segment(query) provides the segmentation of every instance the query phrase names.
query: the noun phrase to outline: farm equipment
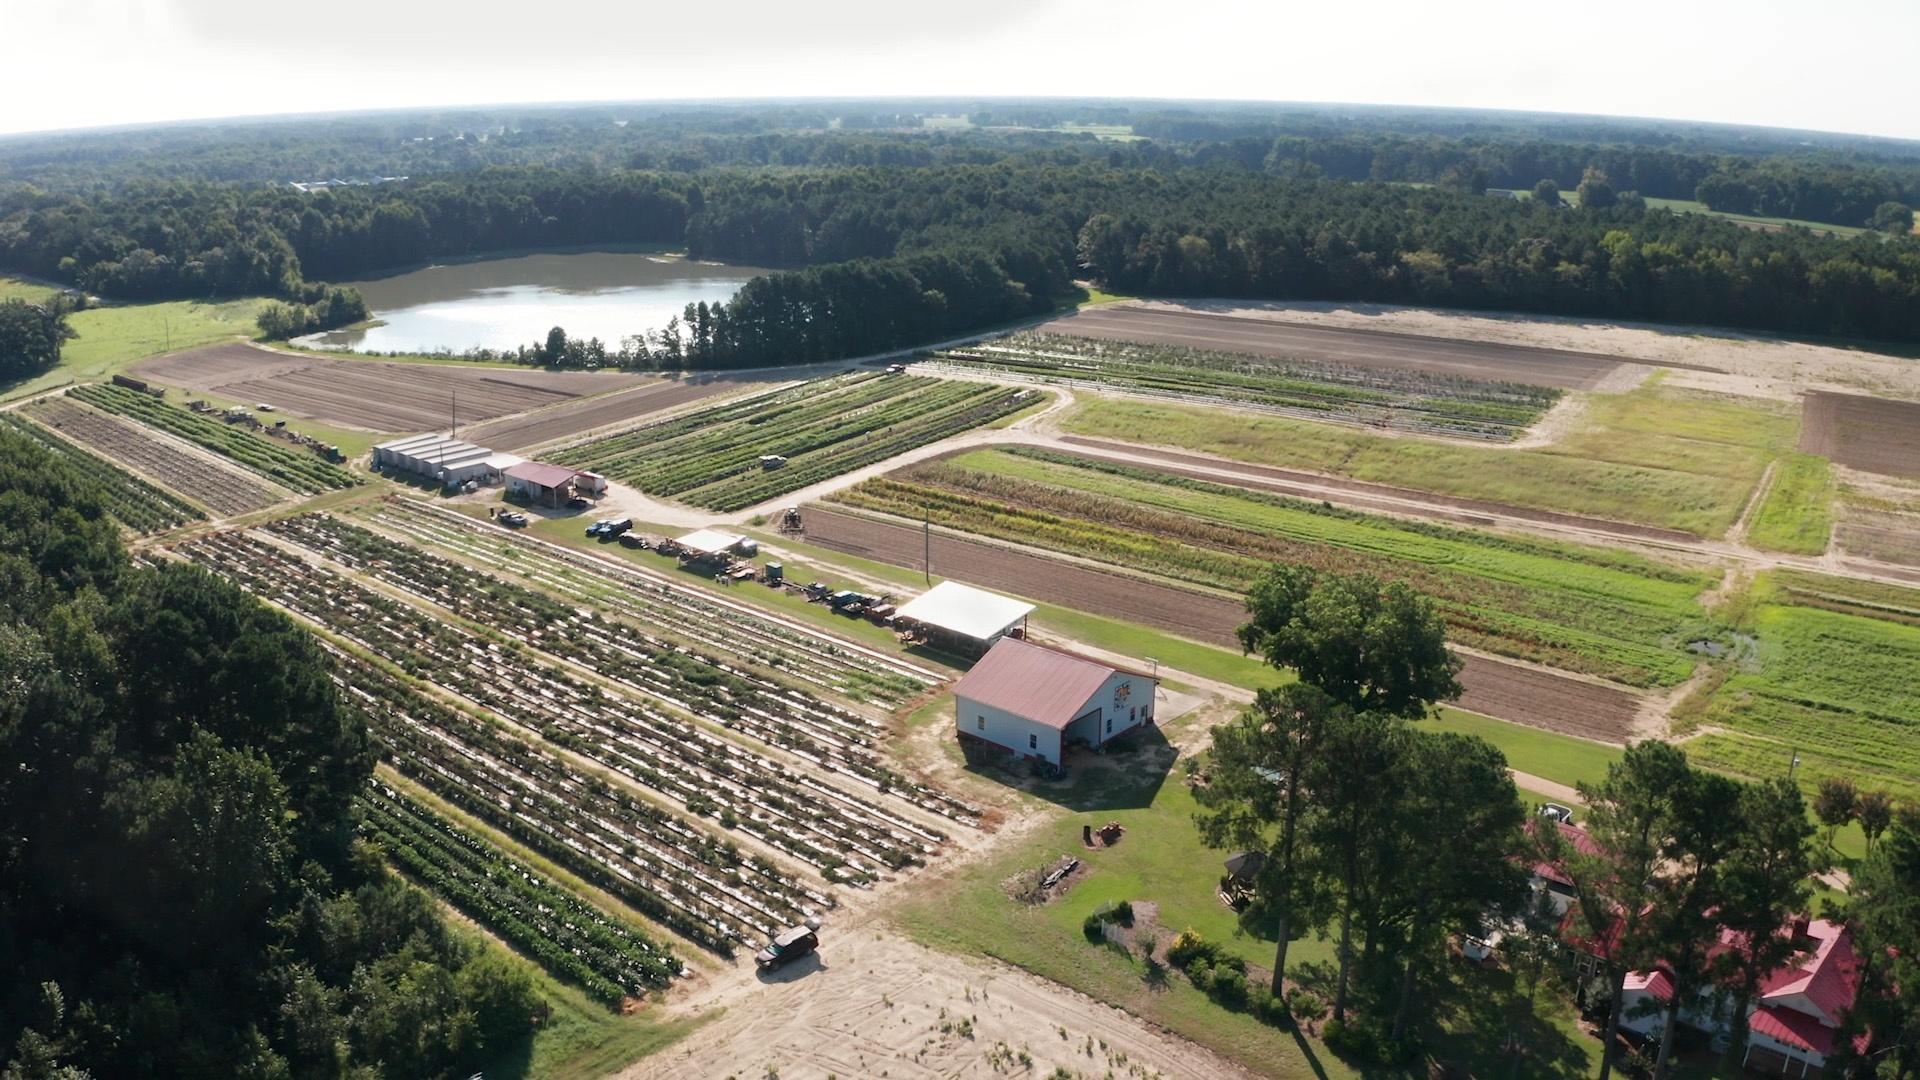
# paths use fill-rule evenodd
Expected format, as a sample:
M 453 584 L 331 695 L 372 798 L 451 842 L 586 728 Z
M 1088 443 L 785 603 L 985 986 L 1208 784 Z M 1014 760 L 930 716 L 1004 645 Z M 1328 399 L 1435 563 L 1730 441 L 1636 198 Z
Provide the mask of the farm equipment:
M 787 464 L 788 458 L 782 455 L 773 454 L 769 455 L 762 455 L 759 460 L 761 467 L 765 470 L 771 470 L 783 467 Z
M 651 546 L 651 541 L 643 535 L 631 532 L 626 532 L 618 536 L 618 542 L 625 548 L 637 550 L 648 550 Z
M 800 509 L 796 507 L 789 507 L 782 511 L 778 527 L 778 531 L 783 534 L 800 534 L 805 532 Z
M 164 398 L 166 392 L 165 388 L 153 386 L 142 380 L 122 374 L 117 374 L 112 377 L 111 382 L 116 385 L 144 393 L 156 398 Z
M 764 568 L 763 579 L 768 585 L 777 586 L 784 584 L 784 565 L 779 563 L 767 563 Z

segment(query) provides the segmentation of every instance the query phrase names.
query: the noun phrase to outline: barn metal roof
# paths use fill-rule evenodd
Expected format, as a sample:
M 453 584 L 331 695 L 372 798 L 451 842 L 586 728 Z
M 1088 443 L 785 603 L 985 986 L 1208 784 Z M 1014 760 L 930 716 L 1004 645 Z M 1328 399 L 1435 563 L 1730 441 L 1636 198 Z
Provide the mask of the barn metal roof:
M 979 589 L 954 581 L 944 581 L 898 609 L 896 617 L 931 626 L 968 638 L 986 640 L 1005 632 L 1034 610 L 1034 605 Z
M 558 488 L 572 480 L 577 474 L 577 470 L 562 466 L 552 465 L 531 461 L 525 461 L 506 470 L 505 475 L 526 483 L 546 488 Z
M 956 696 L 996 708 L 1046 726 L 1063 730 L 1112 675 L 1123 672 L 1146 680 L 1152 677 L 1016 638 L 1002 638 L 953 688 Z
M 708 527 L 679 537 L 675 542 L 681 547 L 699 554 L 711 554 L 729 550 L 742 541 L 743 536 Z

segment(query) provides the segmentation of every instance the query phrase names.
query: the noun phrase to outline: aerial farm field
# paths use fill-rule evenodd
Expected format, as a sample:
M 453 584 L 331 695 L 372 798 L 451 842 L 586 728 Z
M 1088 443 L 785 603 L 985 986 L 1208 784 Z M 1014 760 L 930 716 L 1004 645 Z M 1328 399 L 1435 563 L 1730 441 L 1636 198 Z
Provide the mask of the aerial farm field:
M 445 363 L 400 363 L 313 356 L 232 344 L 170 354 L 135 364 L 132 371 L 148 381 L 216 394 L 247 403 L 264 402 L 290 414 L 332 424 L 379 432 L 429 431 L 447 426 L 452 419 L 472 423 L 641 384 L 642 377 L 606 372 L 564 372 Z
M 1290 415 L 1500 442 L 1517 438 L 1560 397 L 1558 390 L 1517 382 L 1494 382 L 1435 370 L 1374 366 L 1199 349 L 1175 344 L 1149 344 L 1078 337 L 1062 333 L 1026 332 L 936 354 L 936 362 L 1033 381 L 1089 384 L 1178 400 L 1224 402 Z
M 1834 485 L 1831 466 L 1825 458 L 1806 453 L 1791 453 L 1782 457 L 1774 472 L 1771 484 L 1747 533 L 1748 542 L 1760 549 L 1807 555 L 1818 555 L 1826 550 L 1832 538 Z
M 1909 478 L 1920 478 L 1920 403 L 1814 391 L 1806 395 L 1800 447 L 1810 453 L 1824 456 L 1839 464 L 1870 472 Z
M 177 496 L 128 472 L 93 453 L 65 440 L 54 436 L 45 429 L 10 413 L 0 413 L 0 429 L 23 435 L 54 454 L 78 462 L 102 486 L 110 513 L 128 529 L 139 534 L 159 532 L 205 518 L 200 510 Z
M 1090 399 L 1063 421 L 1065 431 L 1100 438 L 1125 430 L 1137 441 L 1216 455 L 1253 464 L 1311 471 L 1508 506 L 1598 517 L 1718 537 L 1737 520 L 1770 461 L 1791 448 L 1798 430 L 1792 410 L 1786 404 L 1655 386 L 1624 394 L 1592 396 L 1567 433 L 1545 446 L 1512 449 L 1473 446 L 1386 435 L 1281 417 L 1255 416 L 1183 405 L 1109 399 Z
M 105 412 L 125 417 L 193 443 L 248 470 L 301 493 L 312 494 L 351 487 L 358 482 L 349 472 L 320 458 L 314 451 L 254 434 L 237 425 L 168 404 L 162 400 L 125 387 L 108 384 L 86 384 L 68 391 L 68 395 Z
M 255 321 L 265 301 L 256 298 L 218 302 L 178 301 L 144 304 L 107 304 L 72 313 L 67 319 L 76 336 L 64 344 L 59 365 L 43 374 L 10 387 L 0 387 L 0 399 L 16 399 L 82 380 L 104 380 L 127 369 L 134 361 L 161 353 L 252 337 L 259 333 Z M 46 294 L 38 286 L 0 283 L 0 287 L 11 288 L 26 298 L 28 293 Z
M 1850 777 L 1862 786 L 1883 788 L 1911 797 L 1920 792 L 1920 692 L 1912 675 L 1920 669 L 1920 590 L 1780 569 L 1755 584 L 1753 611 L 1745 626 L 1755 643 L 1691 716 L 1703 734 L 1684 744 L 1695 759 L 1749 776 L 1783 774 L 1797 753 L 1803 780 L 1833 775 Z
M 1674 685 L 1688 677 L 1695 662 L 1681 646 L 1713 633 L 1695 598 L 1714 583 L 1714 575 L 1622 552 L 1413 523 L 1111 463 L 1095 463 L 1046 450 L 974 451 L 943 461 L 924 463 L 836 495 L 839 504 L 906 517 L 924 517 L 949 528 L 1034 546 L 1241 594 L 1274 562 L 1293 562 L 1405 581 L 1442 604 L 1457 641 L 1481 649 L 1640 686 Z
M 556 456 L 564 463 L 598 472 L 645 492 L 717 511 L 737 510 L 977 427 L 1026 407 L 1034 391 L 963 381 L 947 381 L 866 371 L 812 381 L 787 389 L 714 406 L 565 449 Z M 777 468 L 763 468 L 763 458 L 773 454 L 788 459 Z
M 240 469 L 219 464 L 215 459 L 197 454 L 134 421 L 113 416 L 63 396 L 35 400 L 23 410 L 26 415 L 109 460 L 133 470 L 173 492 L 177 492 L 222 516 L 251 512 L 289 498 L 289 492 Z

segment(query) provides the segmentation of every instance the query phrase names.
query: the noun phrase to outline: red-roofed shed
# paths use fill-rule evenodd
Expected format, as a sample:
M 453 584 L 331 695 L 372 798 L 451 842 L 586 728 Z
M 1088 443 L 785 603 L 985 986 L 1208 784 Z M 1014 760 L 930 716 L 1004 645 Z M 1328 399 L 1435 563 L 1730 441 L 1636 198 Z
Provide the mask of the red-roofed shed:
M 1157 681 L 1153 676 L 1021 639 L 1002 637 L 954 687 L 959 733 L 1059 766 L 1064 748 L 1077 742 L 1097 747 L 1129 730 L 1152 723 Z

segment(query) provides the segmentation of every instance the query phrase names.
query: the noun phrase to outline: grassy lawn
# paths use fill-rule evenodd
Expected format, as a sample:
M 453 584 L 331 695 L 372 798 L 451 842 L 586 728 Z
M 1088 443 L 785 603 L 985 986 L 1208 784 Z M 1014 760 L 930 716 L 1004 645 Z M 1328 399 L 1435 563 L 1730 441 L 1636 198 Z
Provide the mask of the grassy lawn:
M 665 1020 L 655 1018 L 645 1011 L 624 1017 L 592 1001 L 578 990 L 557 982 L 535 967 L 535 982 L 552 1012 L 527 1045 L 486 1066 L 485 1076 L 519 1080 L 599 1080 L 646 1056 L 659 1053 L 721 1014 L 717 1009 L 699 1016 Z
M 1078 434 L 1103 436 L 1115 431 L 1139 432 L 1139 441 L 1173 446 L 1260 464 L 1302 469 L 1470 498 L 1680 529 L 1718 537 L 1735 521 L 1770 460 L 1789 449 L 1797 433 L 1797 420 L 1790 407 L 1653 386 L 1620 395 L 1592 397 L 1578 428 L 1550 447 L 1515 450 L 1384 436 L 1348 427 L 1226 410 L 1113 399 L 1089 399 L 1066 418 L 1064 427 Z
M 1832 471 L 1827 458 L 1797 452 L 1783 456 L 1777 468 L 1770 490 L 1748 532 L 1748 540 L 1753 546 L 1767 550 L 1810 555 L 1823 554 L 1831 540 L 1834 485 Z
M 102 306 L 74 313 L 68 320 L 77 336 L 65 343 L 60 364 L 45 374 L 0 389 L 0 400 L 28 395 L 76 381 L 104 380 L 144 357 L 258 334 L 255 319 L 266 301 L 254 298 L 222 302 L 172 301 L 162 303 Z
M 1223 1054 L 1266 1076 L 1343 1078 L 1360 1074 L 1325 1050 L 1318 1040 L 1265 1024 L 1211 1002 L 1177 973 L 1155 974 L 1135 950 L 1087 942 L 1081 920 L 1101 905 L 1120 900 L 1157 904 L 1153 933 L 1161 941 L 1190 927 L 1262 971 L 1271 970 L 1274 946 L 1267 936 L 1246 932 L 1216 894 L 1226 852 L 1205 848 L 1192 817 L 1197 808 L 1173 747 L 1150 730 L 1132 752 L 1071 759 L 1068 778 L 1045 782 L 996 765 L 975 769 L 988 783 L 1020 788 L 1019 802 L 1046 818 L 1029 836 L 997 858 L 955 870 L 894 912 L 894 921 L 909 935 L 935 948 L 973 955 L 988 955 L 1074 988 Z M 1471 1064 L 1472 1075 L 1490 1075 L 1500 1063 L 1497 1032 L 1488 1026 L 1502 1007 L 1505 975 L 1456 967 L 1448 972 L 1453 985 L 1429 1010 L 1436 1027 L 1428 1045 L 1438 1056 Z M 1577 1036 L 1563 995 L 1543 987 L 1532 1023 L 1538 1075 L 1584 1076 L 1597 1044 Z M 1011 896 L 1006 883 L 1023 873 L 1051 865 L 1064 854 L 1084 858 L 1088 868 L 1067 893 L 1034 906 Z M 1311 984 L 1331 968 L 1333 943 L 1310 935 L 1290 947 L 1289 969 Z M 1115 847 L 1088 851 L 1080 843 L 1081 825 L 1098 825 L 1118 820 L 1127 830 Z M 1175 731 L 1203 720 L 1185 717 L 1172 725 Z
M 44 301 L 59 291 L 54 288 L 10 277 L 0 276 L 0 301 L 16 299 L 24 300 L 30 303 Z
M 1421 722 L 1437 730 L 1477 736 L 1492 744 L 1502 752 L 1513 769 L 1571 786 L 1583 782 L 1597 782 L 1604 779 L 1608 766 L 1622 756 L 1619 748 L 1444 707 L 1439 719 Z
M 1649 209 L 1660 208 L 1679 213 L 1697 213 L 1724 218 L 1731 221 L 1778 226 L 1797 226 L 1820 232 L 1826 232 L 1845 237 L 1855 236 L 1871 231 L 1863 227 L 1795 219 L 1758 216 L 1711 210 L 1699 201 L 1648 197 L 1645 201 Z

